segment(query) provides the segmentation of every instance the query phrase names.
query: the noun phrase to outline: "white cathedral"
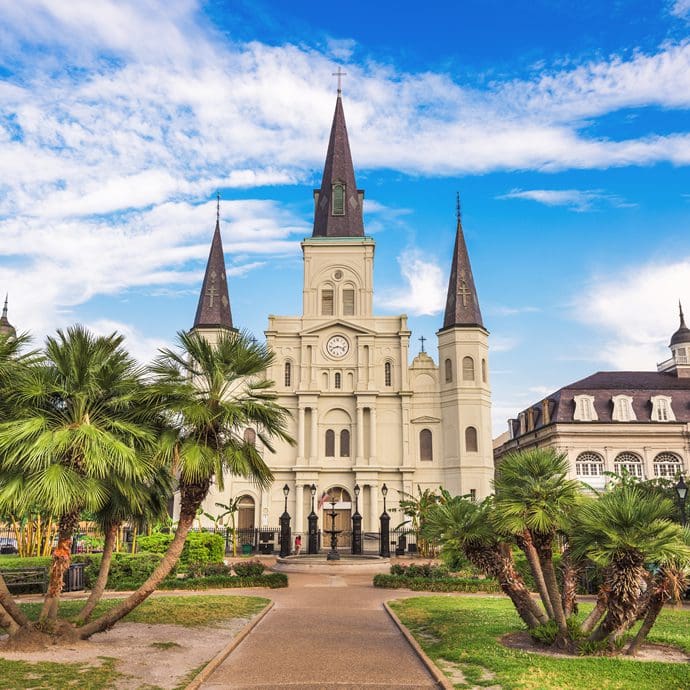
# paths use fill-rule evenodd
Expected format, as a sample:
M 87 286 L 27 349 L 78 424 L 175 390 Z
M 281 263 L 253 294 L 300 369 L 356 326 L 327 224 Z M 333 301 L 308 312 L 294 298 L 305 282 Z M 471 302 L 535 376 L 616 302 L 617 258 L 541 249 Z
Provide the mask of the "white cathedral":
M 459 214 L 444 320 L 437 334 L 440 364 L 423 351 L 409 364 L 409 332 L 406 315 L 382 316 L 372 313 L 375 240 L 365 234 L 363 222 L 363 192 L 356 185 L 340 91 L 336 105 L 320 190 L 314 190 L 314 234 L 301 242 L 304 264 L 302 315 L 269 317 L 266 338 L 276 360 L 266 376 L 274 381 L 280 402 L 292 415 L 290 432 L 297 445 L 279 444 L 274 454 L 266 450 L 264 458 L 276 477 L 270 489 L 263 492 L 247 480 L 227 476 L 223 493 L 213 486 L 203 508 L 212 515 L 219 511 L 214 504 L 240 496 L 239 529 L 276 527 L 285 504 L 284 485 L 290 489 L 287 498 L 293 533 L 305 533 L 314 495 L 322 529 L 325 494 L 337 502 L 338 528 L 347 528 L 356 497 L 364 531 L 376 531 L 383 506 L 382 487 L 387 485 L 387 511 L 395 510 L 402 492 L 416 495 L 418 490 L 445 488 L 454 494 L 469 494 L 479 499 L 489 494 L 493 473 L 488 337 L 482 318 Z M 212 340 L 220 330 L 233 328 L 220 230 L 217 222 L 193 328 Z M 246 429 L 245 439 L 256 440 L 255 429 Z M 391 527 L 404 520 L 393 515 Z

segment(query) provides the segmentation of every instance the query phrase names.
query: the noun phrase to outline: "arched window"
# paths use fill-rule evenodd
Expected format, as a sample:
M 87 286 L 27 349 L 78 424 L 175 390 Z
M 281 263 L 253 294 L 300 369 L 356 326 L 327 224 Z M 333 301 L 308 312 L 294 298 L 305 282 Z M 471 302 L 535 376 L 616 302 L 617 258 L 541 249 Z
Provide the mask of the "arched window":
M 481 368 L 482 366 L 482 379 L 483 383 L 487 383 L 488 380 L 487 365 L 486 359 L 482 359 Z
M 614 462 L 614 471 L 618 474 L 622 474 L 626 472 L 634 477 L 642 479 L 644 474 L 643 471 L 643 467 L 641 458 L 635 454 L 630 452 L 622 452 L 617 455 Z
M 587 451 L 580 454 L 576 460 L 576 473 L 578 477 L 586 478 L 595 477 L 601 477 L 603 474 L 603 459 L 596 453 Z
M 238 530 L 253 530 L 255 525 L 255 503 L 253 497 L 248 495 L 244 495 L 240 499 L 238 506 L 238 513 L 237 524 L 236 526 Z
M 478 442 L 477 431 L 475 427 L 470 426 L 465 429 L 465 446 L 467 452 L 478 452 Z
M 384 367 L 384 382 L 386 387 L 390 387 L 392 384 L 392 368 L 390 362 L 385 362 Z
M 284 367 L 284 384 L 287 388 L 291 386 L 291 363 L 288 361 L 286 361 Z
M 355 314 L 355 293 L 354 289 L 350 288 L 344 288 L 342 292 L 343 304 L 343 315 L 347 316 Z
M 674 479 L 677 475 L 681 473 L 683 468 L 679 457 L 672 453 L 666 452 L 661 452 L 654 459 L 654 476 Z
M 341 183 L 335 183 L 332 188 L 332 215 L 337 216 L 345 215 L 345 185 Z
M 331 288 L 323 288 L 321 294 L 321 301 L 322 309 L 321 307 L 322 315 L 327 316 L 332 316 L 334 313 L 334 290 Z
M 433 459 L 432 432 L 428 429 L 421 430 L 419 439 L 420 443 L 420 460 L 425 461 L 432 461 Z
M 475 371 L 474 362 L 473 357 L 467 356 L 463 358 L 462 362 L 463 380 L 466 381 L 474 381 L 475 377 Z
M 350 457 L 350 435 L 349 430 L 343 429 L 340 433 L 340 457 Z
M 251 428 L 247 428 L 244 432 L 244 441 L 254 446 L 256 442 L 256 434 L 255 430 Z
M 447 383 L 452 382 L 453 378 L 452 363 L 451 359 L 447 358 L 445 361 L 445 382 Z
M 342 379 L 341 375 L 338 371 L 334 376 L 334 388 L 337 389 L 341 389 L 342 385 Z
M 331 429 L 327 429 L 325 436 L 325 457 L 335 457 L 335 432 Z

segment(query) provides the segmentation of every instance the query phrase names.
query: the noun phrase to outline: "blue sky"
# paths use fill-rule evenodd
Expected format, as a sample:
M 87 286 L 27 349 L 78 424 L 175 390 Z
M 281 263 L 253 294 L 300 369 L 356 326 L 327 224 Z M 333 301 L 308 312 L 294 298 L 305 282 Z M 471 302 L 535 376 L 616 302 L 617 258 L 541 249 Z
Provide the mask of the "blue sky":
M 344 68 L 344 103 L 359 186 L 367 189 L 366 230 L 376 238 L 375 304 L 379 313 L 408 313 L 413 334 L 412 353 L 418 352 L 420 335 L 432 339 L 441 322 L 454 232 L 455 191 L 462 194 L 463 220 L 485 323 L 490 331 L 495 433 L 525 404 L 598 369 L 650 369 L 668 356 L 667 343 L 677 324 L 677 300 L 690 301 L 690 0 L 647 2 L 428 2 L 316 4 L 310 2 L 39 0 L 0 0 L 0 290 L 10 291 L 10 321 L 38 338 L 78 320 L 101 332 L 122 329 L 138 357 L 147 358 L 192 322 L 215 217 L 215 191 L 222 190 L 221 216 L 235 323 L 260 335 L 268 313 L 299 314 L 302 276 L 299 240 L 311 232 L 312 188 L 319 183 L 334 104 L 336 66 Z

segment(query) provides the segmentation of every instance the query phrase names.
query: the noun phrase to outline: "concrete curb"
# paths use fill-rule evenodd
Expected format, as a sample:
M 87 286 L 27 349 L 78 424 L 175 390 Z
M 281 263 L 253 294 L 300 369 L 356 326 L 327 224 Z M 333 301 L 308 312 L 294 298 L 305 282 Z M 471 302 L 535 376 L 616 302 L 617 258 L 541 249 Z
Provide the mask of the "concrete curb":
M 274 602 L 270 601 L 243 629 L 240 633 L 231 640 L 215 657 L 210 660 L 183 690 L 197 690 L 227 658 L 235 648 L 239 645 L 274 606 Z
M 424 651 L 417 641 L 385 601 L 383 605 L 386 612 L 405 638 L 419 658 L 426 667 L 438 687 L 444 690 L 454 690 L 454 686 L 443 672 L 438 667 Z

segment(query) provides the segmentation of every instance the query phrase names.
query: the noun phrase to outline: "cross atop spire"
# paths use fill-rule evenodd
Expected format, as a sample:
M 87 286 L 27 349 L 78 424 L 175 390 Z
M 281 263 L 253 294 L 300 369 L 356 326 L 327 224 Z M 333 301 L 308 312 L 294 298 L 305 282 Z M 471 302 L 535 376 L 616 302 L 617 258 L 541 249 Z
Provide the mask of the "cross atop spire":
M 5 299 L 1 318 L 6 319 L 7 319 L 8 313 L 8 293 L 6 293 L 6 295 Z
M 314 224 L 312 237 L 364 237 L 362 208 L 364 192 L 357 189 L 342 101 L 339 88 L 320 189 L 315 194 Z M 340 79 L 343 73 L 339 71 L 336 75 Z
M 337 72 L 331 74 L 337 77 L 337 92 L 338 96 L 342 96 L 342 76 L 346 76 L 347 73 L 343 72 L 339 65 Z
M 475 286 L 468 252 L 463 232 L 460 205 L 459 191 L 456 196 L 456 216 L 457 222 L 456 235 L 444 317 L 443 330 L 457 326 L 463 327 L 474 326 L 484 327 Z
M 228 329 L 233 329 L 232 316 L 227 283 L 226 270 L 219 221 L 219 213 L 220 195 L 218 191 L 217 196 L 217 218 L 209 255 L 193 327 L 197 329 L 219 328 Z

